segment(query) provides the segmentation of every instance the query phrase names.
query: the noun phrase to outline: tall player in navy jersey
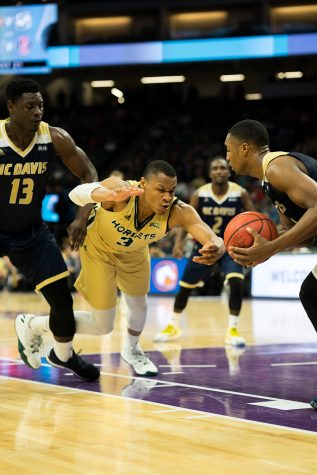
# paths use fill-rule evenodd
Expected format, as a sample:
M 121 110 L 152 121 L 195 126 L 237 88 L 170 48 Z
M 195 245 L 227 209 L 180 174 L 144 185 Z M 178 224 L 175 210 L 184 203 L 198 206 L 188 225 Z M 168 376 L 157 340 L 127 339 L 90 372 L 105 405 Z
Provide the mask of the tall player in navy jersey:
M 81 178 L 83 182 L 95 182 L 97 177 L 95 169 L 84 152 L 78 148 L 68 133 L 60 128 L 52 127 L 42 121 L 43 111 L 43 100 L 38 84 L 32 80 L 19 77 L 9 82 L 6 88 L 6 95 L 9 118 L 0 121 L 0 256 L 6 255 L 17 269 L 22 272 L 36 290 L 42 293 L 50 307 L 50 315 L 49 326 L 54 336 L 54 346 L 47 357 L 49 363 L 55 366 L 67 368 L 80 378 L 93 381 L 99 377 L 99 370 L 74 352 L 72 342 L 75 331 L 75 324 L 72 303 L 72 298 L 67 285 L 68 272 L 60 251 L 54 238 L 41 218 L 41 207 L 53 162 L 58 157 L 73 174 Z M 49 330 L 47 323 L 43 329 L 43 320 L 30 315 L 19 315 L 16 320 L 20 356 L 24 362 L 34 369 L 41 367 L 40 349 L 42 342 L 40 332 Z M 87 219 L 91 206 L 80 213 L 70 228 L 70 238 L 73 247 L 79 247 L 85 236 Z
M 233 217 L 243 211 L 253 211 L 254 207 L 246 190 L 236 183 L 229 181 L 230 173 L 229 166 L 225 159 L 216 157 L 210 163 L 210 175 L 211 182 L 198 188 L 191 198 L 190 204 L 196 209 L 203 221 L 207 223 L 218 236 L 222 237 L 226 226 Z M 205 281 L 211 274 L 213 268 L 193 262 L 193 257 L 198 255 L 199 244 L 195 242 L 193 250 L 179 284 L 180 288 L 174 302 L 174 311 L 170 321 L 166 327 L 152 339 L 156 342 L 164 342 L 174 340 L 180 336 L 179 317 L 186 307 L 192 290 L 203 286 Z M 243 283 L 244 277 L 241 265 L 236 263 L 226 252 L 225 255 L 217 262 L 225 276 L 225 280 L 229 288 L 229 322 L 225 340 L 226 345 L 245 346 L 245 340 L 240 335 L 237 328 L 242 303 Z M 174 257 L 182 257 L 186 233 L 180 230 L 175 242 L 174 251 Z
M 229 250 L 231 256 L 242 265 L 254 266 L 262 262 L 280 251 L 312 241 L 317 234 L 317 159 L 297 152 L 270 152 L 268 132 L 262 123 L 252 120 L 243 120 L 232 126 L 227 135 L 225 142 L 227 150 L 227 160 L 232 168 L 239 174 L 247 174 L 262 180 L 264 191 L 277 209 L 281 220 L 287 230 L 273 241 L 267 241 L 250 228 L 250 233 L 254 238 L 254 244 L 248 249 L 233 247 Z M 317 331 L 317 265 L 302 283 L 299 296 L 303 306 L 316 331 Z M 313 408 L 317 409 L 317 397 L 310 402 Z

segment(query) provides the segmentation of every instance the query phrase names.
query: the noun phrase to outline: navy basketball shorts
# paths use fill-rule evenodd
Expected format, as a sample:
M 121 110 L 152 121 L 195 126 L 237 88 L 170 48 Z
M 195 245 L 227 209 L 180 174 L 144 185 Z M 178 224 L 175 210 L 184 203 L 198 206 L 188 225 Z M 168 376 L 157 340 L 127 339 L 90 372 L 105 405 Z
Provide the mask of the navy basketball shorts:
M 193 262 L 192 259 L 195 256 L 201 256 L 201 254 L 197 251 L 203 246 L 199 244 L 195 244 L 191 255 L 189 258 L 182 277 L 179 282 L 180 286 L 187 288 L 192 288 L 201 287 L 203 282 L 212 274 L 214 266 L 210 266 Z M 228 253 L 226 253 L 214 264 L 219 266 L 224 275 L 225 275 L 226 279 L 230 279 L 232 277 L 236 277 L 244 279 L 243 271 L 241 265 L 237 263 L 230 257 Z
M 49 230 L 45 223 L 41 222 L 39 225 L 23 230 L 19 233 L 0 233 L 0 256 L 8 256 L 11 262 L 26 278 L 37 292 L 43 287 L 51 283 L 69 275 L 66 265 L 54 236 Z

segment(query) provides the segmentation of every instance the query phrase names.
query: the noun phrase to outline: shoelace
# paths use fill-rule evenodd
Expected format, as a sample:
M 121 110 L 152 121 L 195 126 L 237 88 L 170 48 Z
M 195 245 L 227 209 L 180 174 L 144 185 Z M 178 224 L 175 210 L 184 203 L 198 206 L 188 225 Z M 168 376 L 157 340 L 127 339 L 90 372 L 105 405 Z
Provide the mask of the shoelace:
M 82 351 L 82 349 L 78 349 L 80 350 L 76 353 L 73 349 L 73 355 L 70 359 L 69 362 L 70 362 L 76 366 L 83 368 L 88 368 L 90 364 L 90 363 L 87 362 L 79 356 Z
M 144 352 L 140 350 L 137 349 L 132 352 L 134 356 L 136 356 L 138 360 L 138 362 L 145 364 L 148 362 L 148 358 Z
M 36 353 L 37 352 L 44 347 L 43 343 L 43 339 L 42 336 L 38 335 L 34 335 L 31 341 L 30 347 L 32 348 L 32 353 Z

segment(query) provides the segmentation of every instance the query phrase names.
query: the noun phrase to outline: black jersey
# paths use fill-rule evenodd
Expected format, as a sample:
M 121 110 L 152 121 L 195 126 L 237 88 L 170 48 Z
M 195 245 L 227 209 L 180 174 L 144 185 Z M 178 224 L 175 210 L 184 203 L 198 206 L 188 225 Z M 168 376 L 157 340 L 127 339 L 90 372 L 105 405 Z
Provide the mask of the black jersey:
M 295 223 L 300 219 L 307 210 L 306 208 L 302 208 L 291 201 L 287 194 L 284 193 L 277 190 L 268 182 L 263 178 L 262 186 L 266 194 L 277 209 Z M 268 152 L 263 159 L 263 166 L 264 178 L 265 176 L 267 167 L 270 162 L 279 156 L 286 155 L 294 157 L 302 162 L 305 166 L 307 168 L 308 174 L 313 180 L 317 182 L 317 161 L 315 158 L 296 152 Z
M 0 120 L 0 233 L 16 233 L 30 226 L 35 222 L 41 220 L 41 213 L 42 201 L 45 195 L 47 181 L 52 164 L 56 156 L 53 146 L 48 124 L 42 121 L 40 126 L 29 146 L 24 150 L 20 150 L 7 136 L 5 125 L 10 119 Z
M 213 193 L 211 184 L 206 184 L 197 189 L 198 197 L 198 206 L 197 210 L 202 220 L 210 226 L 217 236 L 223 236 L 226 226 L 233 217 L 241 212 L 242 208 L 241 194 L 244 190 L 241 186 L 236 183 L 228 181 L 228 189 L 225 195 L 220 198 Z

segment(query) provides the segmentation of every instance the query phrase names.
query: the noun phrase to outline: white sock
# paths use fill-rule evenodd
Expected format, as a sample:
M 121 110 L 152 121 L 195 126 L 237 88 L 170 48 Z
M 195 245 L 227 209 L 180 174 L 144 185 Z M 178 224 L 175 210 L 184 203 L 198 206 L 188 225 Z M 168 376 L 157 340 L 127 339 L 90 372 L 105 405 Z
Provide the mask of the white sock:
M 132 335 L 128 332 L 127 332 L 124 344 L 124 348 L 127 349 L 131 349 L 129 348 L 134 347 L 138 344 L 140 336 L 141 335 L 134 336 L 136 335 Z
M 64 362 L 67 362 L 73 355 L 73 343 L 72 341 L 66 342 L 59 342 L 55 340 L 54 341 L 54 350 L 57 357 L 59 359 Z
M 182 313 L 177 313 L 174 311 L 171 318 L 171 324 L 175 326 L 179 326 L 179 322 L 181 314 Z
M 30 324 L 29 325 L 31 330 L 32 330 L 37 334 L 41 335 L 50 331 L 49 324 L 49 317 L 47 316 L 36 316 L 30 320 Z
M 230 314 L 229 317 L 229 327 L 232 328 L 237 328 L 239 321 L 239 316 L 233 315 Z

